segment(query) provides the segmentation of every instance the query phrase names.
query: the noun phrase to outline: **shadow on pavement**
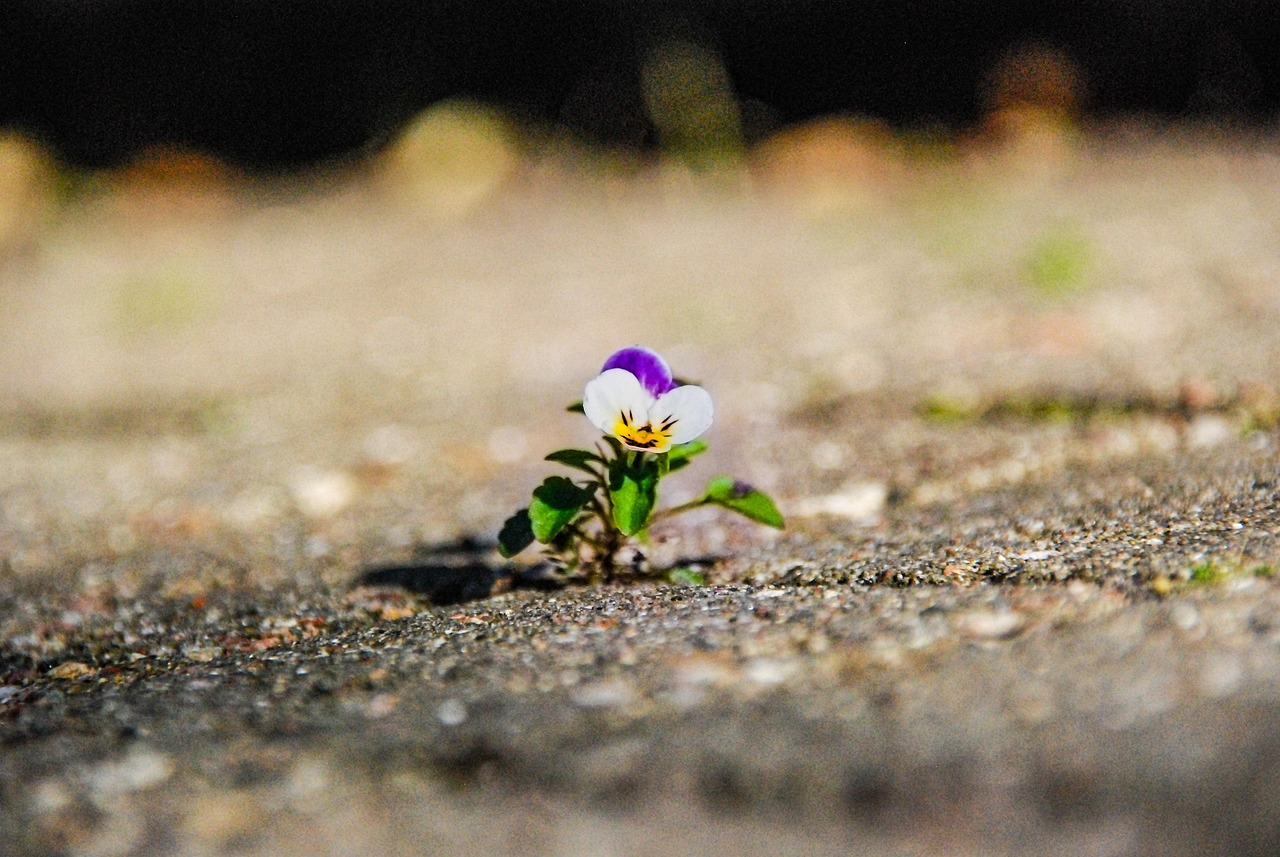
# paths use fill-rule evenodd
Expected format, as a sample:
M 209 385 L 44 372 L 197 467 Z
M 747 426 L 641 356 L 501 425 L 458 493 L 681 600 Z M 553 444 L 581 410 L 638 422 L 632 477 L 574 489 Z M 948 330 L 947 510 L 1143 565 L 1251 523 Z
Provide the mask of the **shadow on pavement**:
M 513 570 L 509 565 L 493 562 L 494 546 L 471 536 L 464 536 L 454 541 L 422 547 L 416 551 L 421 560 L 406 564 L 376 566 L 364 569 L 354 583 L 358 586 L 395 586 L 428 598 L 437 605 L 454 604 L 481 599 L 493 593 L 500 581 L 509 586 L 513 576 Z

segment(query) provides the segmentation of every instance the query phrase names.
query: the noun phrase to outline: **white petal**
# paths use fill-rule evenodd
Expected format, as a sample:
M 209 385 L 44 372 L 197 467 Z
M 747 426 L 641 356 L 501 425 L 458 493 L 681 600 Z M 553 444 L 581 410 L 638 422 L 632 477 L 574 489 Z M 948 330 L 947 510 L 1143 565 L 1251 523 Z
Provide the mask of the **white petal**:
M 632 423 L 642 425 L 647 421 L 649 408 L 653 402 L 653 398 L 644 388 L 635 375 L 624 369 L 616 368 L 605 371 L 586 384 L 583 396 L 583 407 L 586 416 L 596 428 L 609 435 L 613 434 L 620 415 L 625 412 Z
M 659 398 L 649 411 L 654 427 L 676 420 L 672 425 L 671 444 L 679 444 L 689 442 L 704 433 L 712 424 L 714 413 L 710 394 L 703 388 L 687 384 L 670 391 Z

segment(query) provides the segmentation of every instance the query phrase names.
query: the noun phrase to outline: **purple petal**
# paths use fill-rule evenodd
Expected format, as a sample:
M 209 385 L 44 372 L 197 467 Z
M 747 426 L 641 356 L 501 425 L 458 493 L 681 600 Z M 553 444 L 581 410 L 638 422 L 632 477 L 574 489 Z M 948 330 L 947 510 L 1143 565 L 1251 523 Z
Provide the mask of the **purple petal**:
M 654 351 L 638 346 L 621 349 L 609 357 L 602 368 L 601 372 L 616 368 L 621 368 L 633 374 L 650 394 L 656 398 L 677 387 L 673 380 L 671 372 L 665 361 Z

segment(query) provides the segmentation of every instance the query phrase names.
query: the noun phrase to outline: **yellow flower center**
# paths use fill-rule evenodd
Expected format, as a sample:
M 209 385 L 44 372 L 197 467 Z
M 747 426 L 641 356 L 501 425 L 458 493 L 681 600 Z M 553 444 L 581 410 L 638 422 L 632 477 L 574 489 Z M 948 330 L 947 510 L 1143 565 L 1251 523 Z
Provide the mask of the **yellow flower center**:
M 612 433 L 627 446 L 634 449 L 657 452 L 665 451 L 670 445 L 670 440 L 673 433 L 672 428 L 677 420 L 669 419 L 656 427 L 649 423 L 637 426 L 630 412 L 621 412 Z

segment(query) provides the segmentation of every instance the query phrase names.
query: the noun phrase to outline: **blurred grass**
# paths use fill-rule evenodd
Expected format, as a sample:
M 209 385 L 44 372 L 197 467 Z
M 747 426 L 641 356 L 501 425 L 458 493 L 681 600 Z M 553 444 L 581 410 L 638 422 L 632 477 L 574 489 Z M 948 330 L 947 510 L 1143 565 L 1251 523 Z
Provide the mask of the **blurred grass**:
M 136 336 L 172 332 L 196 323 L 213 309 L 214 299 L 210 290 L 202 284 L 194 274 L 177 263 L 172 263 L 165 268 L 126 279 L 116 286 L 115 324 L 123 336 Z
M 1054 224 L 1033 241 L 1025 257 L 1026 274 L 1030 284 L 1037 293 L 1051 299 L 1064 299 L 1088 287 L 1088 277 L 1093 258 L 1094 248 L 1077 223 Z

